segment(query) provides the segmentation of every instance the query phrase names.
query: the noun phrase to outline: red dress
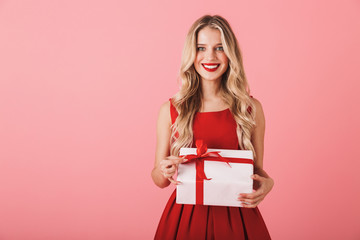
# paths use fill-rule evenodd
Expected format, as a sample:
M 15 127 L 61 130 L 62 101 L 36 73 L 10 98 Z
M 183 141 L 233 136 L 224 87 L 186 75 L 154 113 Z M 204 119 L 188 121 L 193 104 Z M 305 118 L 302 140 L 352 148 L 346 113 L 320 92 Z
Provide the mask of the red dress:
M 221 240 L 244 239 L 255 240 L 264 240 L 271 239 L 264 221 L 258 208 L 250 208 L 202 205 L 176 204 L 176 188 L 168 201 L 161 218 L 154 239 L 169 240 L 206 240 L 212 239 Z M 195 147 L 195 141 L 202 138 L 209 148 L 226 149 L 240 149 L 236 132 L 236 123 L 229 109 L 212 112 L 197 112 L 194 117 L 193 127 L 194 139 L 194 143 L 192 147 Z M 174 123 L 178 114 L 170 99 L 170 108 L 172 123 Z

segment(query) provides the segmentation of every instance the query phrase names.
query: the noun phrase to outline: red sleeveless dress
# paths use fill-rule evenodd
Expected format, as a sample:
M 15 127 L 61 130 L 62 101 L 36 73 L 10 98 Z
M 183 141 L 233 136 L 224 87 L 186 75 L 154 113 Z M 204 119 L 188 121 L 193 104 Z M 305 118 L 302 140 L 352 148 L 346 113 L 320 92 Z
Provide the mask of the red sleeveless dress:
M 271 239 L 264 221 L 258 208 L 249 208 L 201 205 L 179 204 L 176 203 L 176 188 L 169 199 L 161 217 L 154 239 L 159 240 L 207 240 L 211 239 L 222 240 L 242 239 L 257 240 L 264 240 Z M 197 112 L 194 117 L 193 127 L 194 139 L 194 143 L 198 139 L 202 139 L 207 144 L 208 148 L 227 149 L 240 149 L 236 132 L 236 123 L 229 109 L 225 110 L 212 112 Z M 178 114 L 175 108 L 171 103 L 170 98 L 170 108 L 172 123 L 174 123 Z

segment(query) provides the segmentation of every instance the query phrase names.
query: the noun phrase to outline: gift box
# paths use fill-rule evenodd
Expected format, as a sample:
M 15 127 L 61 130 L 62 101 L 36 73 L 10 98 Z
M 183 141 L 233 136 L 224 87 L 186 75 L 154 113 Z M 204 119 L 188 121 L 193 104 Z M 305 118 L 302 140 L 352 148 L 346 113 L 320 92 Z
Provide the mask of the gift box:
M 178 169 L 177 180 L 182 183 L 177 186 L 176 199 L 176 203 L 181 204 L 195 204 L 206 205 L 229 206 L 242 207 L 241 202 L 237 200 L 239 193 L 252 193 L 253 187 L 253 180 L 251 176 L 253 173 L 253 152 L 249 150 L 210 149 L 207 149 L 206 145 L 199 139 L 196 143 L 197 148 L 181 148 L 179 156 L 186 156 L 187 162 L 178 165 Z

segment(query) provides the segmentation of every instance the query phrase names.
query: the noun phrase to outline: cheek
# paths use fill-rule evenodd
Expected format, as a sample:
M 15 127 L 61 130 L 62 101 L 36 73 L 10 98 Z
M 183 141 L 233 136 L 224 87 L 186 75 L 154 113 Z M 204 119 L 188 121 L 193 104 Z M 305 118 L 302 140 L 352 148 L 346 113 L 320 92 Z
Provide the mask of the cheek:
M 222 63 L 223 62 L 226 64 L 228 64 L 228 59 L 225 53 L 224 52 L 221 56 Z
M 198 52 L 195 57 L 195 62 L 199 62 L 203 57 L 202 55 L 204 54 Z
M 194 61 L 194 65 L 197 65 L 199 61 L 199 58 L 198 53 L 195 57 Z
M 225 66 L 224 67 L 223 71 L 225 72 L 227 70 L 228 66 L 228 62 L 229 62 L 227 57 L 225 54 L 221 57 L 223 58 L 221 59 Z
M 198 56 L 196 56 L 194 62 L 194 66 L 196 71 L 198 72 L 200 68 L 200 65 Z
M 228 60 L 228 58 L 224 52 L 218 52 L 217 56 L 217 60 L 218 59 L 222 62 L 226 64 L 227 64 Z
M 194 63 L 195 66 L 198 70 L 201 66 L 201 64 L 200 64 L 203 59 L 202 54 L 197 54 L 195 58 Z

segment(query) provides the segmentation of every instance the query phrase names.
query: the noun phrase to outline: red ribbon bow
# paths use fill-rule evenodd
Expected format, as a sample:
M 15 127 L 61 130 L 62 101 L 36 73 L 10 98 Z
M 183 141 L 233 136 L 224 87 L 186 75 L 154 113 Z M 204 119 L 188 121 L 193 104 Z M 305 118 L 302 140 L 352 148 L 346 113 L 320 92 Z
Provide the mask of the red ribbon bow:
M 184 163 L 184 164 L 192 162 L 196 162 L 196 166 L 197 170 L 196 173 L 198 178 L 200 179 L 211 180 L 211 178 L 207 178 L 204 171 L 204 160 L 217 160 L 217 161 L 221 160 L 225 162 L 231 167 L 231 166 L 227 160 L 227 159 L 221 156 L 218 151 L 207 152 L 207 145 L 203 143 L 203 140 L 199 139 L 200 140 L 196 140 L 196 148 L 197 146 L 196 153 L 198 154 L 189 154 L 184 157 L 189 160 L 185 162 Z

